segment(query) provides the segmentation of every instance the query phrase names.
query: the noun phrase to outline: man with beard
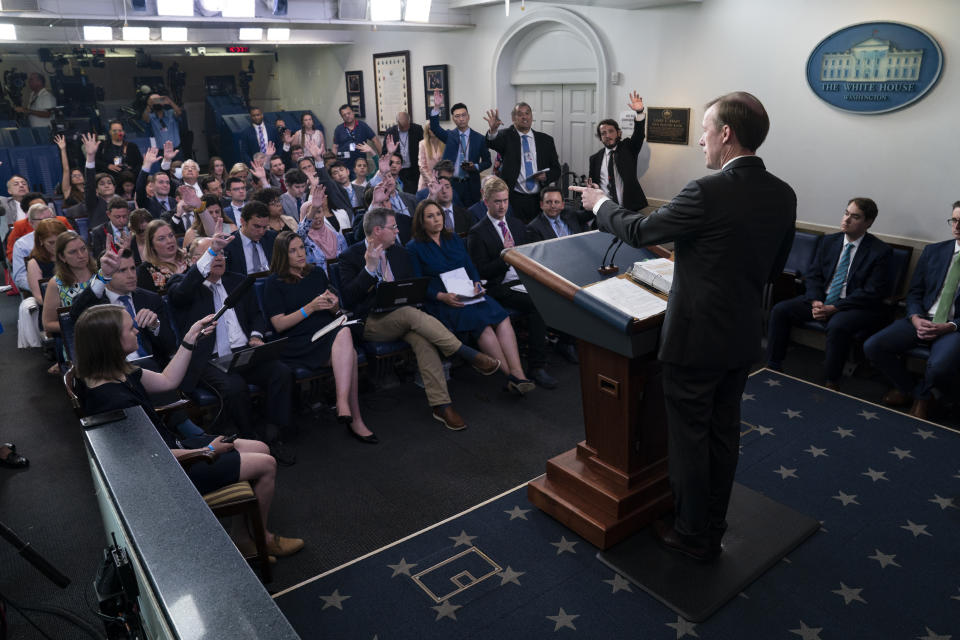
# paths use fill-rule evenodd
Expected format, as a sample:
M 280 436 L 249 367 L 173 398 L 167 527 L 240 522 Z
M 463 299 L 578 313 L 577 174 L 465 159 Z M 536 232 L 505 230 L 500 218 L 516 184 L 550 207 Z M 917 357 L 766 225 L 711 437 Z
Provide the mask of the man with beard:
M 616 120 L 612 119 L 601 120 L 597 128 L 597 135 L 605 147 L 590 157 L 589 166 L 590 180 L 602 190 L 606 196 L 625 209 L 635 211 L 645 208 L 649 204 L 637 179 L 637 156 L 641 149 L 645 135 L 645 113 L 642 99 L 635 90 L 630 96 L 629 107 L 636 112 L 634 130 L 630 138 L 623 140 L 622 133 Z

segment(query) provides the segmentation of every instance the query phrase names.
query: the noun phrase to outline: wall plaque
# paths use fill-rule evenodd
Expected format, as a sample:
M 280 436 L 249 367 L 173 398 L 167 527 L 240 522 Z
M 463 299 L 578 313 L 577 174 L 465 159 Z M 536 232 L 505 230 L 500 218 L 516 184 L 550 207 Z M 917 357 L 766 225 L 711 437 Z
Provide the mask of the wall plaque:
M 659 143 L 687 145 L 689 136 L 690 108 L 666 108 L 648 107 L 646 121 L 646 141 L 653 143 Z
M 403 111 L 409 114 L 410 94 L 409 62 L 410 58 L 409 51 L 373 54 L 377 110 L 378 130 L 382 135 L 390 127 L 396 124 L 396 116 L 398 112 Z

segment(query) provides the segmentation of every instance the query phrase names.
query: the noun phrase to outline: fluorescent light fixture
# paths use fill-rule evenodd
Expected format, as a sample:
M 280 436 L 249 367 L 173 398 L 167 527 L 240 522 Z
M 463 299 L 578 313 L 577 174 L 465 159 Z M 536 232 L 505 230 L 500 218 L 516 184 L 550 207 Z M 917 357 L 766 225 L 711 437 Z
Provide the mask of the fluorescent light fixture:
M 401 21 L 401 0 L 370 0 L 370 20 L 375 22 L 394 21 Z
M 161 41 L 178 42 L 186 41 L 188 37 L 188 31 L 186 27 L 161 27 Z
M 157 0 L 157 16 L 194 16 L 194 4 L 193 0 Z
M 17 38 L 15 26 L 12 24 L 4 23 L 0 25 L 0 40 L 16 40 Z
M 239 28 L 239 40 L 243 41 L 262 40 L 263 36 L 263 28 Z
M 404 15 L 404 20 L 410 22 L 416 22 L 425 23 L 429 21 L 429 16 L 431 5 L 431 0 L 407 0 Z
M 224 17 L 255 17 L 255 0 L 227 0 L 222 3 L 221 8 L 221 15 Z
M 290 28 L 267 28 L 267 40 L 274 41 L 286 41 L 290 39 Z
M 150 27 L 134 27 L 124 26 L 122 29 L 122 37 L 124 41 L 148 41 L 150 38 Z
M 112 27 L 106 26 L 88 26 L 83 26 L 84 39 L 94 41 L 109 41 L 113 39 L 113 34 Z

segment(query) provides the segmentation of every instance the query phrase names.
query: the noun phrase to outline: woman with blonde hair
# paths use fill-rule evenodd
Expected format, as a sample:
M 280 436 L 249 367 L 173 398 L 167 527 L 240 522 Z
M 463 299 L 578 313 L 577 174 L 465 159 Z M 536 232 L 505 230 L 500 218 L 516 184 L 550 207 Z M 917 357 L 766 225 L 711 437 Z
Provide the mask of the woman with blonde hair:
M 434 165 L 442 158 L 445 148 L 445 142 L 441 141 L 432 131 L 429 127 L 424 127 L 424 138 L 419 143 L 419 149 L 418 164 L 420 171 L 420 176 L 418 186 L 418 191 L 426 188 L 433 176 Z
M 168 282 L 174 275 L 185 272 L 192 264 L 187 254 L 178 244 L 174 229 L 170 223 L 165 220 L 160 219 L 151 221 L 147 226 L 146 235 L 146 254 L 143 261 L 137 268 L 137 286 L 155 292 L 163 292 Z

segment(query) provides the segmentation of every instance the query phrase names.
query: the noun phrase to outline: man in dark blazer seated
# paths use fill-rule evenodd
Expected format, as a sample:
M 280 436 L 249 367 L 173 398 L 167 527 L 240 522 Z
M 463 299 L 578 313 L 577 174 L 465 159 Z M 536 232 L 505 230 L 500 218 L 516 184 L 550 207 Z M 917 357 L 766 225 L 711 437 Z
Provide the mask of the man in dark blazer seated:
M 214 390 L 221 400 L 224 423 L 222 431 L 267 442 L 278 461 L 293 464 L 292 454 L 283 451 L 283 439 L 290 440 L 289 433 L 293 381 L 290 369 L 279 360 L 270 360 L 236 373 L 225 373 L 209 362 L 212 358 L 221 357 L 242 349 L 262 345 L 267 326 L 257 302 L 255 292 L 251 289 L 221 316 L 214 332 L 209 338 L 198 341 L 180 387 L 182 391 L 189 393 L 202 383 Z M 244 280 L 244 276 L 227 271 L 223 248 L 239 242 L 234 236 L 220 232 L 212 238 L 203 238 L 195 244 L 193 255 L 197 262 L 184 273 L 176 275 L 168 284 L 167 292 L 181 335 L 198 320 L 221 309 L 225 300 Z M 256 385 L 266 392 L 264 412 L 269 424 L 263 429 L 257 429 L 254 424 L 248 383 Z
M 484 183 L 483 198 L 488 210 L 487 215 L 470 229 L 467 240 L 468 251 L 482 279 L 487 281 L 486 288 L 489 295 L 505 306 L 526 313 L 528 322 L 528 377 L 539 386 L 548 389 L 556 389 L 558 382 L 545 371 L 547 357 L 546 350 L 547 334 L 545 321 L 534 305 L 528 293 L 511 288 L 520 285 L 519 278 L 514 268 L 507 265 L 501 256 L 503 249 L 528 243 L 526 228 L 519 218 L 506 215 L 509 204 L 509 189 L 501 178 L 492 178 Z
M 75 322 L 85 310 L 92 306 L 100 304 L 112 304 L 123 307 L 130 315 L 138 331 L 138 350 L 130 353 L 126 359 L 130 360 L 151 356 L 159 366 L 164 366 L 177 348 L 170 318 L 166 316 L 161 297 L 156 293 L 137 287 L 137 272 L 133 255 L 128 248 L 118 254 L 112 250 L 104 252 L 100 260 L 100 270 L 87 288 L 75 298 L 70 308 L 71 316 Z
M 176 207 L 176 201 L 171 195 L 171 182 L 168 174 L 161 170 L 154 174 L 150 173 L 159 156 L 159 150 L 155 148 L 149 148 L 143 157 L 143 164 L 136 181 L 135 196 L 137 206 L 146 209 L 155 219 L 174 211 Z M 147 183 L 152 180 L 154 187 L 154 196 L 148 196 L 146 191 Z
M 430 184 L 433 191 L 430 197 L 436 201 L 443 211 L 445 222 L 445 228 L 455 233 L 461 237 L 466 237 L 470 229 L 475 223 L 473 216 L 469 211 L 453 202 L 454 193 L 450 178 L 440 177 Z
M 451 430 L 460 430 L 466 427 L 464 420 L 453 408 L 438 350 L 446 357 L 458 353 L 484 375 L 490 375 L 498 370 L 501 362 L 462 344 L 438 319 L 415 307 L 403 306 L 387 312 L 371 313 L 377 286 L 381 281 L 403 280 L 416 277 L 405 247 L 396 243 L 398 231 L 394 211 L 376 207 L 365 214 L 363 223 L 365 239 L 353 245 L 339 257 L 344 305 L 358 316 L 366 319 L 363 336 L 365 340 L 382 341 L 404 340 L 411 346 L 415 355 L 433 417 Z
M 540 193 L 540 205 L 541 213 L 527 225 L 528 235 L 531 242 L 567 236 L 584 232 L 589 224 L 595 217 L 592 211 L 586 210 L 575 211 L 566 208 L 560 188 L 552 185 L 543 188 Z
M 408 113 L 401 110 L 397 115 L 397 123 L 386 130 L 383 148 L 387 148 L 386 140 L 391 139 L 397 144 L 396 150 L 402 158 L 402 166 L 399 175 L 404 191 L 412 194 L 416 193 L 420 175 L 418 162 L 419 144 L 423 139 L 423 129 L 421 125 L 412 122 Z
M 781 272 L 792 244 L 796 214 L 796 195 L 789 185 L 767 172 L 761 159 L 754 155 L 769 130 L 769 119 L 760 101 L 746 92 L 723 95 L 707 105 L 700 144 L 705 153 L 706 167 L 721 171 L 690 182 L 671 202 L 647 216 L 616 206 L 601 189 L 585 187 L 570 187 L 583 193 L 583 206 L 596 212 L 599 230 L 610 232 L 636 248 L 674 241 L 676 262 L 674 280 L 662 328 L 659 353 L 669 431 L 669 472 L 676 505 L 673 525 L 658 520 L 655 529 L 662 545 L 704 562 L 719 556 L 738 456 L 741 397 L 750 367 L 759 357 L 762 329 L 762 298 L 764 286 Z
M 251 126 L 243 130 L 240 134 L 239 144 L 241 152 L 241 161 L 250 166 L 254 154 L 259 152 L 271 155 L 282 146 L 282 141 L 276 128 L 264 122 L 263 112 L 259 107 L 251 106 L 249 112 Z M 272 144 L 272 149 L 268 145 Z
M 451 186 L 454 173 L 453 163 L 448 160 L 442 159 L 437 161 L 433 169 L 433 178 L 440 179 L 438 178 L 445 177 L 451 180 Z M 417 204 L 430 196 L 429 184 L 431 181 L 431 176 L 427 176 L 425 181 L 428 185 L 416 192 L 415 199 Z M 460 207 L 464 207 L 455 189 L 453 192 L 453 203 Z M 479 216 L 475 221 L 479 221 Z M 481 180 L 481 189 L 482 185 L 483 180 Z M 481 199 L 478 203 L 482 203 Z
M 430 120 L 430 127 L 435 136 L 446 144 L 442 158 L 448 160 L 454 165 L 453 184 L 463 206 L 469 207 L 480 200 L 480 173 L 492 165 L 485 137 L 469 127 L 470 116 L 466 105 L 460 102 L 453 105 L 450 112 L 456 127 L 450 130 L 445 130 L 439 126 L 439 108 L 444 103 L 441 93 L 438 89 L 434 94 L 434 107 L 431 111 Z
M 602 120 L 597 126 L 597 135 L 605 147 L 590 157 L 589 164 L 589 175 L 592 182 L 604 191 L 605 195 L 628 210 L 638 211 L 649 205 L 637 178 L 637 157 L 645 139 L 645 113 L 642 99 L 634 90 L 627 105 L 636 112 L 634 128 L 631 137 L 623 141 L 619 123 L 613 119 Z
M 109 200 L 106 211 L 107 221 L 89 230 L 88 244 L 92 256 L 101 256 L 107 248 L 107 234 L 111 235 L 115 241 L 130 235 L 131 231 L 128 224 L 129 218 L 129 210 L 127 201 L 122 196 L 114 196 Z
M 891 292 L 889 264 L 892 254 L 892 247 L 867 232 L 877 217 L 878 208 L 870 198 L 853 198 L 848 202 L 841 224 L 841 232 L 824 236 L 809 267 L 804 273 L 805 293 L 792 299 L 779 302 L 771 311 L 768 330 L 768 367 L 780 372 L 787 349 L 791 326 L 815 320 L 824 324 L 826 331 L 825 364 L 825 387 L 837 390 L 848 353 L 856 334 L 864 331 L 871 332 L 885 325 L 889 317 L 882 302 Z
M 277 233 L 269 228 L 269 208 L 264 204 L 253 200 L 244 205 L 241 214 L 240 228 L 231 234 L 236 240 L 225 246 L 223 250 L 226 260 L 226 269 L 230 272 L 245 275 L 269 271 L 273 247 Z
M 488 111 L 485 117 L 488 123 L 487 145 L 501 154 L 502 164 L 499 175 L 508 185 L 511 205 L 514 212 L 525 224 L 531 222 L 539 213 L 539 193 L 543 186 L 557 181 L 560 177 L 561 169 L 553 137 L 547 134 L 531 130 L 533 119 L 530 105 L 521 101 L 512 108 L 511 115 L 513 126 L 498 132 L 501 122 L 496 109 Z
M 906 300 L 906 317 L 896 321 L 867 340 L 864 346 L 865 355 L 895 386 L 883 396 L 882 402 L 889 406 L 902 406 L 914 401 L 909 414 L 926 420 L 934 395 L 934 388 L 941 389 L 960 373 L 960 334 L 957 329 L 960 318 L 960 200 L 952 204 L 952 213 L 948 221 L 951 226 L 953 238 L 947 241 L 931 244 L 925 247 L 914 270 Z M 930 353 L 923 376 L 915 384 L 906 369 L 902 356 L 907 351 L 919 345 L 927 346 Z

